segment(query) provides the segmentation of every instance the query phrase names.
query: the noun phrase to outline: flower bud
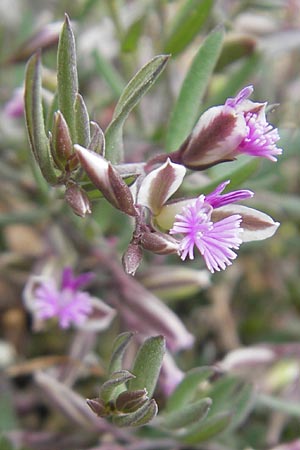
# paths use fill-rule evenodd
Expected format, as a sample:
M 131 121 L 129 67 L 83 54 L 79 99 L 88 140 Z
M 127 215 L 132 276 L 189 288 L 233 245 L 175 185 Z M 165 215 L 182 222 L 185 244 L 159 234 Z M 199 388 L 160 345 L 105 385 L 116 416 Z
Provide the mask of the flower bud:
M 129 188 L 118 173 L 108 161 L 100 155 L 85 148 L 79 145 L 75 145 L 74 147 L 82 166 L 93 183 L 102 193 L 105 198 L 115 207 L 125 213 L 132 216 L 136 215 L 133 198 Z
M 127 249 L 122 258 L 122 262 L 125 272 L 130 275 L 134 276 L 136 271 L 137 270 L 142 259 L 142 251 L 139 245 L 132 243 L 130 243 Z
M 149 232 L 142 233 L 141 241 L 140 241 L 143 248 L 157 254 L 164 255 L 177 253 L 178 249 L 178 241 L 170 236 L 159 232 Z
M 96 415 L 100 417 L 104 417 L 107 415 L 107 411 L 104 402 L 99 398 L 95 398 L 93 399 L 87 399 L 86 402 L 91 409 Z
M 54 160 L 58 167 L 62 170 L 71 170 L 70 163 L 69 163 L 74 155 L 73 146 L 68 126 L 64 117 L 60 111 L 57 111 L 54 115 L 54 121 L 52 133 L 51 145 L 51 149 Z M 72 163 L 72 169 L 74 169 L 78 163 L 76 160 L 76 164 Z
M 124 413 L 128 413 L 133 412 L 140 408 L 142 406 L 149 400 L 146 389 L 130 391 L 125 391 L 121 393 L 118 397 L 116 401 L 116 406 L 117 410 L 121 411 Z
M 67 202 L 72 209 L 75 214 L 81 217 L 85 217 L 86 215 L 91 213 L 91 204 L 89 199 L 86 193 L 80 186 L 73 182 L 68 182 L 66 187 L 65 198 Z

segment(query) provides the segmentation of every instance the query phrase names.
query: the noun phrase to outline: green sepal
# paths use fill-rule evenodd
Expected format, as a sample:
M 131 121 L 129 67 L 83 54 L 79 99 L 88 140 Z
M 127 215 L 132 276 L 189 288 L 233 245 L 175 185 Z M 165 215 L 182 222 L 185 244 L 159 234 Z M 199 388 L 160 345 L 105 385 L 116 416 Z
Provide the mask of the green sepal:
M 135 427 L 144 425 L 148 423 L 156 416 L 158 411 L 158 407 L 154 399 L 152 399 L 146 403 L 140 408 L 136 411 L 132 413 L 117 416 L 113 416 L 113 423 L 120 427 L 127 427 L 131 426 Z
M 228 411 L 217 414 L 210 418 L 208 418 L 199 424 L 199 423 L 195 424 L 190 427 L 179 437 L 184 443 L 192 445 L 202 442 L 214 437 L 222 432 L 227 429 L 230 424 L 232 414 Z
M 122 369 L 122 364 L 124 353 L 134 334 L 135 333 L 129 332 L 125 332 L 119 335 L 118 335 L 113 344 L 112 354 L 109 366 L 109 370 L 108 371 L 110 375 L 113 373 Z
M 162 336 L 155 336 L 147 339 L 139 349 L 134 362 L 132 369 L 131 369 L 136 378 L 131 380 L 128 385 L 128 390 L 135 390 L 146 389 L 148 393 L 149 398 L 151 398 L 153 394 L 162 364 L 165 351 L 165 338 Z
M 60 34 L 57 57 L 57 82 L 58 104 L 59 108 L 63 115 L 69 127 L 72 140 L 74 143 L 76 138 L 75 125 L 75 116 L 74 107 L 77 91 L 78 93 L 78 81 L 76 57 L 75 38 L 71 26 L 69 18 L 66 13 L 64 23 Z
M 206 417 L 209 411 L 212 402 L 210 398 L 205 398 L 187 405 L 180 409 L 169 413 L 164 416 L 161 420 L 161 427 L 168 429 L 179 429 L 191 425 L 196 422 L 198 423 Z
M 75 117 L 75 130 L 76 134 L 75 143 L 87 148 L 90 142 L 91 137 L 90 134 L 90 130 L 89 115 L 84 101 L 81 95 L 77 93 L 75 97 L 74 109 Z
M 106 141 L 106 158 L 114 164 L 119 163 L 123 161 L 123 127 L 124 123 L 132 109 L 136 106 L 143 96 L 155 82 L 165 67 L 169 58 L 169 55 L 159 55 L 154 58 L 139 70 L 139 71 L 126 86 L 116 106 L 114 113 L 112 122 L 109 125 L 105 133 Z
M 215 374 L 215 368 L 206 366 L 208 367 L 203 367 L 195 368 L 186 373 L 185 377 L 179 384 L 171 395 L 167 400 L 166 409 L 167 412 L 172 412 L 177 411 L 181 409 L 193 400 L 196 396 L 198 390 L 201 383 L 205 381 L 213 375 Z
M 25 117 L 28 135 L 32 151 L 39 167 L 44 177 L 49 184 L 54 185 L 58 184 L 58 178 L 54 168 L 54 164 L 50 152 L 49 142 L 45 131 L 41 90 L 41 66 L 40 53 L 35 53 L 30 59 L 26 67 L 25 82 L 25 93 L 24 97 L 25 107 Z

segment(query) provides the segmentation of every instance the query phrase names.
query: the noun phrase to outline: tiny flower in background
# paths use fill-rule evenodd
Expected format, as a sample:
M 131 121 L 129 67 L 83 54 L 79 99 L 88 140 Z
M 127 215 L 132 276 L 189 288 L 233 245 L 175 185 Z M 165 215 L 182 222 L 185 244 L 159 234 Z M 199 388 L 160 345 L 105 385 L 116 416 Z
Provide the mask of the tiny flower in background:
M 35 293 L 36 307 L 36 314 L 39 319 L 57 318 L 61 328 L 68 328 L 72 325 L 80 325 L 85 322 L 92 309 L 90 296 L 88 293 L 79 291 L 79 289 L 89 282 L 93 277 L 93 273 L 86 273 L 76 277 L 73 274 L 71 269 L 68 267 L 63 270 L 62 277 L 61 286 L 57 287 L 54 280 L 50 279 L 40 284 Z
M 228 266 L 232 264 L 232 260 L 236 258 L 236 253 L 231 249 L 238 249 L 242 241 L 239 234 L 243 231 L 240 227 L 242 219 L 238 214 L 227 217 L 220 221 L 216 222 L 211 221 L 212 206 L 205 200 L 205 195 L 201 195 L 183 208 L 182 213 L 175 216 L 175 221 L 172 229 L 170 230 L 170 234 L 181 234 L 185 235 L 179 245 L 178 252 L 182 260 L 186 260 L 187 255 L 190 259 L 194 259 L 194 247 L 196 246 L 203 257 L 208 268 L 211 272 L 223 270 Z
M 217 106 L 210 108 L 202 114 L 198 122 L 190 135 L 182 145 L 179 150 L 174 152 L 169 155 L 172 161 L 181 164 L 193 170 L 202 170 L 216 164 L 227 161 L 232 161 L 240 154 L 246 154 L 257 157 L 264 157 L 273 161 L 277 161 L 277 156 L 282 153 L 282 149 L 278 148 L 276 144 L 279 139 L 278 130 L 266 121 L 266 107 L 267 103 L 257 103 L 247 99 L 253 91 L 253 86 L 248 86 L 241 90 L 236 97 L 227 99 L 224 105 Z
M 24 301 L 27 308 L 33 315 L 35 330 L 40 329 L 46 319 L 56 318 L 60 327 L 66 329 L 72 326 L 79 328 L 86 328 L 98 331 L 107 327 L 115 314 L 114 310 L 105 304 L 99 299 L 93 297 L 88 293 L 80 290 L 91 281 L 95 275 L 90 272 L 84 273 L 78 276 L 74 275 L 71 267 L 65 267 L 62 272 L 60 285 L 54 278 L 42 276 L 31 276 L 24 290 Z

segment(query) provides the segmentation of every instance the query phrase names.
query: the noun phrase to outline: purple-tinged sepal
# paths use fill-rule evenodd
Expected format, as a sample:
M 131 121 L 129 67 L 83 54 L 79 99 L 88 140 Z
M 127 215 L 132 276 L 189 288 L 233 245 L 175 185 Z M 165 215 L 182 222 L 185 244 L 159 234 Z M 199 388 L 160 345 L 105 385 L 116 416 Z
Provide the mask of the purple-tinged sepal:
M 193 170 L 203 170 L 219 163 L 234 160 L 236 155 L 232 150 L 237 148 L 240 143 L 247 132 L 246 124 L 242 115 L 238 113 L 232 108 L 223 105 L 210 108 L 202 114 L 191 134 L 182 145 L 178 151 L 170 155 L 172 161 L 182 164 L 186 167 Z
M 125 272 L 130 275 L 134 276 L 142 260 L 143 253 L 139 243 L 131 242 L 122 257 L 122 262 Z
M 79 159 L 81 165 L 95 186 L 101 191 L 103 195 L 111 204 L 125 213 L 132 216 L 136 216 L 136 212 L 132 195 L 130 190 L 119 174 L 107 160 L 100 155 L 79 145 L 75 145 L 74 148 Z
M 187 170 L 181 165 L 172 163 L 169 158 L 164 164 L 149 173 L 144 179 L 140 187 L 137 198 L 137 204 L 143 205 L 150 209 L 153 215 L 158 214 L 165 202 L 174 194 L 181 184 Z
M 60 111 L 57 111 L 54 115 L 53 128 L 50 137 L 51 146 L 50 146 L 53 158 L 58 168 L 64 171 L 70 171 L 69 162 L 75 157 L 73 147 L 68 125 L 64 117 Z M 74 162 L 71 163 L 72 169 L 74 169 L 78 166 L 78 162 L 77 157 Z

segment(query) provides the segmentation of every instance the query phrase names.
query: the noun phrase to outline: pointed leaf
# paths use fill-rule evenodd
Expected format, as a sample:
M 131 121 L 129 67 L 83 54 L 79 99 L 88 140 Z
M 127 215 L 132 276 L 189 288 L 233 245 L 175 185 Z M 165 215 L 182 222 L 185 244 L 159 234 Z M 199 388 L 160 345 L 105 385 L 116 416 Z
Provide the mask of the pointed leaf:
M 196 394 L 199 389 L 200 384 L 205 381 L 214 374 L 215 374 L 216 370 L 212 367 L 201 367 L 195 368 L 186 373 L 185 377 L 176 388 L 167 401 L 166 410 L 170 412 L 177 411 L 192 401 Z
M 119 395 L 120 391 L 119 387 L 122 386 L 122 392 L 125 388 L 124 384 L 130 379 L 135 378 L 133 374 L 126 370 L 120 370 L 113 373 L 108 381 L 107 381 L 102 385 L 100 390 L 99 397 L 105 402 L 109 402 L 118 395 Z
M 162 424 L 161 422 L 162 427 L 169 429 L 179 429 L 187 426 L 204 419 L 208 412 L 212 403 L 211 398 L 206 398 L 190 404 L 174 412 L 171 412 L 163 417 Z
M 186 0 L 182 7 L 179 10 L 173 21 L 165 46 L 165 52 L 174 55 L 178 54 L 192 41 L 206 21 L 209 15 L 213 5 L 213 0 Z
M 144 94 L 147 92 L 157 79 L 165 67 L 169 57 L 168 55 L 159 55 L 154 58 L 144 66 L 140 70 L 127 85 L 124 90 L 115 109 L 113 119 L 107 129 L 105 134 L 106 138 L 106 144 L 107 148 L 106 153 L 107 159 L 113 163 L 117 163 L 123 160 L 123 143 L 122 136 L 124 123 L 132 109 L 136 106 Z
M 78 82 L 77 69 L 76 56 L 75 39 L 68 16 L 65 14 L 65 21 L 63 25 L 59 40 L 57 59 L 57 68 L 58 66 L 57 79 L 58 105 L 60 110 L 65 118 L 70 130 L 71 137 L 74 141 L 76 136 L 75 129 L 75 120 L 74 105 L 78 88 Z
M 167 134 L 166 143 L 166 147 L 168 151 L 176 150 L 188 136 L 199 116 L 199 107 L 219 56 L 221 49 L 224 36 L 223 30 L 218 29 L 209 35 L 202 44 L 198 52 L 194 58 L 190 68 L 186 75 L 177 100 L 172 112 Z
M 180 438 L 184 443 L 189 444 L 196 444 L 207 440 L 219 434 L 225 430 L 229 426 L 231 419 L 231 412 L 223 412 L 218 414 L 217 414 L 212 417 L 207 419 L 199 424 L 195 424 L 190 427 L 185 433 L 180 436 Z
M 233 400 L 234 404 L 233 410 L 234 414 L 231 421 L 230 425 L 230 429 L 234 429 L 242 424 L 249 414 L 254 405 L 255 395 L 254 388 L 250 383 L 246 383 L 240 390 Z
M 137 354 L 132 369 L 132 373 L 137 377 L 129 382 L 129 390 L 133 390 L 146 389 L 150 398 L 154 391 L 161 367 L 165 350 L 165 338 L 162 336 L 155 336 L 157 337 L 152 337 L 146 340 L 140 348 Z
M 99 154 L 104 157 L 105 155 L 105 139 L 103 131 L 97 123 L 93 121 L 90 122 L 91 130 L 91 136 L 90 141 L 87 147 L 89 149 Z
M 134 334 L 135 333 L 129 332 L 125 332 L 121 334 L 115 339 L 115 340 L 113 344 L 112 354 L 109 367 L 109 374 L 112 374 L 114 372 L 122 369 L 122 362 L 125 351 L 129 344 Z
M 90 128 L 89 117 L 87 109 L 84 101 L 81 95 L 77 93 L 75 99 L 74 109 L 75 117 L 75 122 L 76 140 L 75 138 L 76 143 L 81 145 L 84 147 L 88 147 L 91 138 L 90 135 Z
M 33 153 L 43 175 L 46 180 L 51 184 L 55 185 L 57 182 L 57 176 L 54 168 L 49 146 L 49 142 L 45 132 L 42 103 L 41 90 L 41 66 L 40 55 L 37 53 L 31 57 L 27 65 L 25 79 L 25 116 L 29 140 Z

